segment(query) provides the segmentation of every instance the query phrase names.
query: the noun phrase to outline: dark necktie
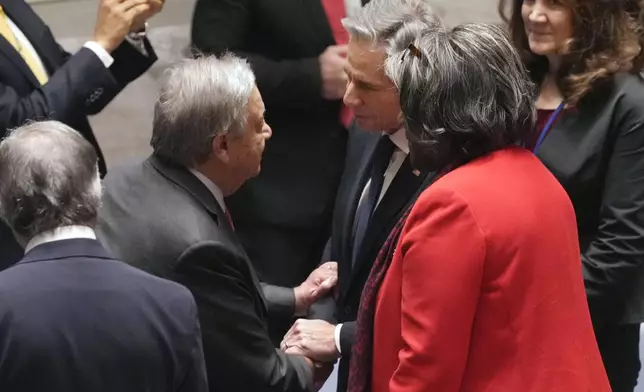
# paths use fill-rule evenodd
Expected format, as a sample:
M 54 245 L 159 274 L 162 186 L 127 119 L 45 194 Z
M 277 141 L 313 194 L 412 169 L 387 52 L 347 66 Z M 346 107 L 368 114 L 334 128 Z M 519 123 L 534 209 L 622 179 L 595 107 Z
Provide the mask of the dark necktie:
M 380 139 L 377 145 L 372 158 L 370 177 L 370 184 L 368 189 L 357 209 L 354 224 L 354 238 L 352 256 L 352 263 L 356 262 L 357 256 L 368 226 L 369 222 L 377 204 L 383 185 L 385 172 L 390 162 L 394 149 L 394 145 L 388 135 L 383 135 Z

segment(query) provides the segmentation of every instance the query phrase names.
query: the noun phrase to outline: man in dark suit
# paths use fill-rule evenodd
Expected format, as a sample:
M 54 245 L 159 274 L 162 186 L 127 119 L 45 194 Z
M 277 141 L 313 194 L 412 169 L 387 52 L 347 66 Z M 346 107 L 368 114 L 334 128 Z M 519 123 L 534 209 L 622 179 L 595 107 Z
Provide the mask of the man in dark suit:
M 311 303 L 334 287 L 337 273 L 334 262 L 319 267 L 303 284 L 294 289 L 260 284 L 253 267 L 238 240 L 224 200 L 248 179 L 259 173 L 265 141 L 271 136 L 271 130 L 264 120 L 264 105 L 248 63 L 231 55 L 220 58 L 204 57 L 183 62 L 172 70 L 156 104 L 152 139 L 153 155 L 141 164 L 113 170 L 105 177 L 103 206 L 99 214 L 99 236 L 109 249 L 128 263 L 165 278 L 182 283 L 192 291 L 198 305 L 210 391 L 307 391 L 312 387 L 314 363 L 303 356 L 284 354 L 273 346 L 268 336 L 267 325 L 269 316 L 304 314 Z
M 343 168 L 350 111 L 342 105 L 341 99 L 346 89 L 346 77 L 344 70 L 348 37 L 340 22 L 342 18 L 360 8 L 364 0 L 198 0 L 194 12 L 191 43 L 201 52 L 218 54 L 229 51 L 248 59 L 257 77 L 257 84 L 266 104 L 268 122 L 275 132 L 267 144 L 261 174 L 247 183 L 227 201 L 241 240 L 263 281 L 273 284 L 288 286 L 299 284 L 317 265 L 329 235 L 334 200 Z M 290 318 L 271 323 L 271 336 L 276 346 L 294 320 Z
M 308 320 L 298 320 L 285 336 L 282 347 L 287 352 L 297 352 L 326 363 L 341 357 L 339 370 L 338 391 L 345 391 L 347 386 L 350 356 L 355 336 L 355 322 L 364 285 L 378 252 L 401 215 L 433 177 L 432 173 L 423 173 L 413 170 L 408 154 L 409 149 L 405 133 L 400 120 L 400 108 L 397 90 L 391 80 L 385 75 L 386 45 L 389 39 L 406 30 L 418 31 L 434 24 L 438 19 L 425 0 L 372 0 L 355 17 L 343 21 L 350 37 L 346 70 L 350 81 L 343 101 L 355 112 L 355 125 L 350 134 L 345 172 L 338 192 L 329 249 L 329 259 L 338 261 L 338 296 L 335 301 L 328 297 L 312 307 Z M 381 15 L 389 15 L 384 23 Z
M 208 391 L 196 304 L 189 291 L 180 285 L 150 275 L 113 258 L 97 241 L 93 229 L 101 196 L 97 154 L 93 147 L 82 135 L 60 122 L 30 123 L 17 129 L 0 144 L 0 215 L 13 230 L 19 242 L 26 246 L 27 253 L 21 261 L 0 273 L 0 390 L 27 392 L 56 391 L 77 392 Z
M 106 165 L 86 116 L 99 112 L 129 83 L 145 72 L 156 61 L 156 56 L 145 36 L 145 21 L 161 9 L 162 0 L 101 0 L 94 35 L 79 51 L 72 55 L 64 51 L 56 42 L 47 26 L 23 0 L 0 0 L 0 139 L 10 129 L 23 125 L 26 121 L 50 119 L 60 121 L 79 131 L 97 150 L 101 175 L 105 173 Z M 23 254 L 23 250 L 14 240 L 9 229 L 0 222 L 0 270 L 18 261 Z

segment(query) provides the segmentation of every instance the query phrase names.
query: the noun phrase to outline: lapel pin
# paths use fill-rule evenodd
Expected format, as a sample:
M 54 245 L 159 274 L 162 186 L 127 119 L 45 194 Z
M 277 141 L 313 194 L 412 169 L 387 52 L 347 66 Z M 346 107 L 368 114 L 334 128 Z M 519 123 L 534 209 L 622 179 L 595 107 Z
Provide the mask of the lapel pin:
M 420 171 L 416 169 L 417 170 L 413 170 L 413 174 L 416 176 L 419 176 L 420 175 Z

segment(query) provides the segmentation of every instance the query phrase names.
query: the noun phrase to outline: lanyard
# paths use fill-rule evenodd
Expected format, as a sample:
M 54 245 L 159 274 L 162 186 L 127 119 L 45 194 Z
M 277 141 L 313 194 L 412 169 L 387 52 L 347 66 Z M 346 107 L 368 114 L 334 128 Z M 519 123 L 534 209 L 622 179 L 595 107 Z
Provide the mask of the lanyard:
M 550 116 L 546 124 L 542 130 L 536 143 L 533 149 L 533 153 L 536 155 L 538 152 L 540 147 L 557 117 L 564 107 L 563 101 L 555 110 Z

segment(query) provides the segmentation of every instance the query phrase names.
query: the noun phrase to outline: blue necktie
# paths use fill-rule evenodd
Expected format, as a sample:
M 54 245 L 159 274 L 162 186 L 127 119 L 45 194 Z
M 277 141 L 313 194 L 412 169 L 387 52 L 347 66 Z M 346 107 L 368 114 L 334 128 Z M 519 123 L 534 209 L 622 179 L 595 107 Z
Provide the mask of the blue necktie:
M 394 149 L 394 145 L 388 135 L 383 135 L 380 139 L 372 157 L 370 177 L 370 184 L 368 189 L 357 209 L 354 224 L 354 238 L 352 254 L 352 265 L 356 262 L 357 256 L 368 227 L 369 222 L 377 204 L 383 185 L 385 172 L 390 162 Z

